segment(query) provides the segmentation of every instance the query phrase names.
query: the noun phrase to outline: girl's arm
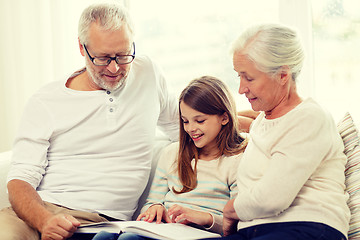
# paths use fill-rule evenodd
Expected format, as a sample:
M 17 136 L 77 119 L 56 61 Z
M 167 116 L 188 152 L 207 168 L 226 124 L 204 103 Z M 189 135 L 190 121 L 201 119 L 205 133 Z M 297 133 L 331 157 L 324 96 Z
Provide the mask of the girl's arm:
M 163 150 L 160 156 L 155 174 L 146 202 L 141 210 L 141 214 L 137 218 L 137 220 L 144 220 L 150 222 L 152 222 L 155 218 L 157 223 L 160 223 L 163 219 L 167 222 L 171 221 L 170 220 L 167 214 L 167 212 L 163 204 L 167 193 L 170 191 L 168 183 L 168 173 L 170 170 L 171 164 L 174 162 L 176 154 L 172 154 L 178 149 L 176 144 L 171 144 Z
M 230 194 L 230 201 L 228 201 L 223 210 L 223 217 L 222 222 L 223 236 L 227 236 L 237 231 L 237 223 L 239 219 L 235 211 L 233 204 L 236 197 L 238 193 L 237 178 L 237 173 L 238 165 L 241 160 L 243 153 L 242 153 L 238 155 L 236 165 L 230 170 L 232 170 L 229 174 L 229 178 L 230 186 L 229 184 Z
M 166 209 L 163 205 L 165 197 L 169 190 L 167 183 L 167 179 L 160 164 L 156 170 L 156 171 L 149 193 L 148 197 L 141 211 L 141 213 L 136 220 L 142 220 L 146 221 L 151 222 L 155 219 L 158 224 L 164 219 L 167 223 L 169 220 Z

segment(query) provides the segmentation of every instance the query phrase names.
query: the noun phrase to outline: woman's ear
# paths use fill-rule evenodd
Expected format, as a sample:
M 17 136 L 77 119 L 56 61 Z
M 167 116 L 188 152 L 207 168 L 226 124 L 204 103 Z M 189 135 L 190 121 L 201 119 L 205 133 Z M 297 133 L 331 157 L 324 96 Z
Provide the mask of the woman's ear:
M 227 113 L 225 112 L 222 116 L 222 120 L 221 124 L 224 125 L 226 125 L 229 121 L 229 117 Z
M 279 77 L 280 83 L 281 85 L 285 85 L 291 78 L 291 73 L 290 69 L 287 65 L 280 67 Z

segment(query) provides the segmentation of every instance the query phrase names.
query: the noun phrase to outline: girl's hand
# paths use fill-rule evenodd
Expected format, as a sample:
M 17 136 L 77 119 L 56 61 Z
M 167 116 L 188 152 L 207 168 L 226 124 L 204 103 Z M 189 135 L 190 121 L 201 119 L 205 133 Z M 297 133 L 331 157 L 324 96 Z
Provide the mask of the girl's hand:
M 136 220 L 137 221 L 141 220 L 149 222 L 153 222 L 154 218 L 156 218 L 156 223 L 161 223 L 162 219 L 166 221 L 164 222 L 171 223 L 171 219 L 170 219 L 168 214 L 164 206 L 160 204 L 156 204 L 151 206 L 146 210 L 146 211 L 138 216 Z
M 213 224 L 213 218 L 210 213 L 199 211 L 194 210 L 184 207 L 174 204 L 176 205 L 174 205 L 168 209 L 168 215 L 171 216 L 172 221 L 177 223 L 181 223 L 185 224 L 194 223 L 202 226 L 209 227 Z

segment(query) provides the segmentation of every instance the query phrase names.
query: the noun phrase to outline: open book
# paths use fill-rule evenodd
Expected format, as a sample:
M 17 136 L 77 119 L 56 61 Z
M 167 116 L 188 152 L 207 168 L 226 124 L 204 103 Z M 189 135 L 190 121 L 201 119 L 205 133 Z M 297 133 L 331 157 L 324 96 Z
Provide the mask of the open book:
M 154 223 L 150 223 L 143 221 L 115 221 L 113 222 L 104 222 L 96 223 L 92 224 L 82 225 L 77 229 L 76 233 L 96 233 L 102 231 L 107 231 L 112 233 L 129 232 L 141 235 L 147 237 L 159 239 L 178 240 L 186 240 L 206 238 L 212 238 L 221 237 L 221 235 L 178 223 L 164 223 L 158 224 Z

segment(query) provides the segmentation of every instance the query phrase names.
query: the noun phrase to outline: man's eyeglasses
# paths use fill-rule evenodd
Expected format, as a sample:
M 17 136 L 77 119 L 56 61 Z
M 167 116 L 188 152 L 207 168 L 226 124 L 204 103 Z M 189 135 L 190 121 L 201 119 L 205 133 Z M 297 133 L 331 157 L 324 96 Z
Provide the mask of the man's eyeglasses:
M 118 55 L 114 57 L 92 57 L 88 51 L 85 44 L 83 44 L 85 50 L 89 58 L 95 66 L 106 66 L 110 64 L 112 60 L 115 60 L 116 63 L 120 65 L 128 64 L 132 62 L 134 60 L 135 56 L 135 44 L 133 41 L 133 54 L 131 55 Z

